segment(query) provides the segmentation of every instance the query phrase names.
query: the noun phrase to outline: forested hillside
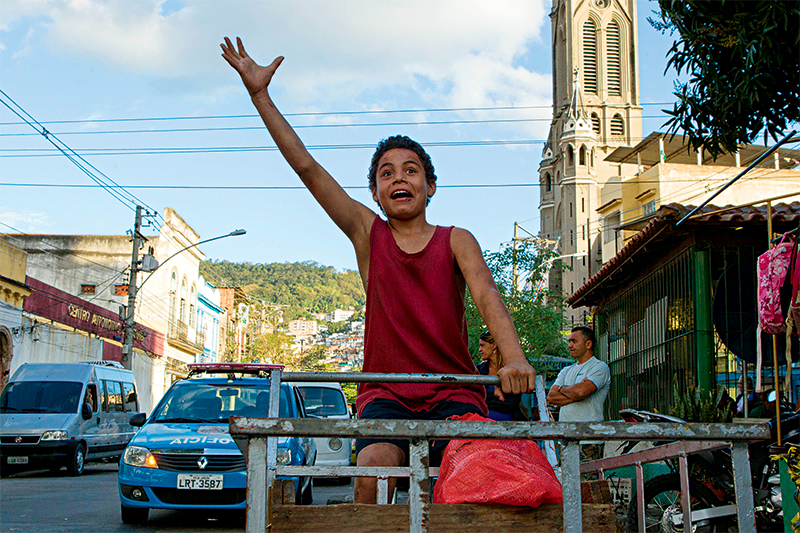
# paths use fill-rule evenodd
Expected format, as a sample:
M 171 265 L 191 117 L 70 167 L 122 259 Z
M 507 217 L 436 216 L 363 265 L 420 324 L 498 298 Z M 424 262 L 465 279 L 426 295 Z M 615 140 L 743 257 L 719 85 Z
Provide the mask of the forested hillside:
M 338 271 L 332 267 L 320 265 L 312 261 L 293 263 L 273 263 L 267 264 L 237 263 L 213 260 L 200 262 L 200 272 L 206 280 L 216 286 L 235 286 L 243 288 L 249 296 L 272 303 L 284 304 L 296 307 L 308 309 L 313 312 L 330 312 L 338 308 L 345 309 L 351 306 L 359 310 L 365 305 L 365 295 L 359 275 L 356 271 Z

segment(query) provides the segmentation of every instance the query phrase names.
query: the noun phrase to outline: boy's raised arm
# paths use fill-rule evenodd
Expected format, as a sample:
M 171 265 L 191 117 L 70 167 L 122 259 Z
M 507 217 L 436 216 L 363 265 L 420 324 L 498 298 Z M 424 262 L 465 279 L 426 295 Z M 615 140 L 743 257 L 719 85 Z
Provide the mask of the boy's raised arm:
M 353 242 L 358 255 L 361 247 L 368 243 L 369 232 L 375 213 L 364 205 L 352 199 L 333 178 L 310 154 L 291 126 L 281 114 L 269 96 L 268 87 L 271 80 L 284 58 L 279 56 L 268 67 L 259 66 L 246 52 L 241 40 L 237 37 L 236 49 L 226 36 L 221 46 L 223 58 L 238 72 L 269 132 L 283 156 L 333 221 Z
M 535 387 L 535 370 L 528 362 L 523 352 L 512 320 L 492 277 L 491 272 L 486 264 L 477 241 L 472 234 L 462 228 L 454 228 L 451 237 L 451 247 L 479 313 L 496 341 L 506 365 L 498 372 L 501 382 L 502 392 L 518 394 L 532 391 Z

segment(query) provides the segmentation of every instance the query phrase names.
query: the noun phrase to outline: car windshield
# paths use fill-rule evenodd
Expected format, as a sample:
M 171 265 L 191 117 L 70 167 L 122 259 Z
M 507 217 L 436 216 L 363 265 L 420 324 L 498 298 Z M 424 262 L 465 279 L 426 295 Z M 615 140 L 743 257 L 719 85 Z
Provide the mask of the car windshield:
M 202 422 L 227 423 L 230 416 L 267 417 L 269 400 L 269 381 L 263 379 L 263 383 L 253 384 L 222 382 L 215 383 L 201 380 L 187 380 L 173 386 L 151 416 L 151 420 L 158 423 L 177 422 Z M 280 410 L 279 417 L 290 418 L 288 387 L 281 387 Z
M 9 413 L 77 413 L 83 384 L 79 382 L 55 381 L 24 381 L 22 382 L 12 382 L 7 385 L 0 396 L 0 412 Z
M 309 415 L 313 415 L 319 417 L 347 415 L 347 407 L 342 393 L 336 389 L 324 387 L 308 386 L 303 386 L 299 387 L 304 400 L 306 411 Z

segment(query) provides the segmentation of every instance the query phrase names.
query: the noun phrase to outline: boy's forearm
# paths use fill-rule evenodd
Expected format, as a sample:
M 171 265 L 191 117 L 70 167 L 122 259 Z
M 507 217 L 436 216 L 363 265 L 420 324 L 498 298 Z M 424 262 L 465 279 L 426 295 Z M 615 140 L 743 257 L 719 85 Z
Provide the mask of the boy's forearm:
M 310 172 L 317 164 L 299 137 L 277 108 L 265 88 L 252 96 L 252 101 L 274 141 L 285 159 L 293 169 L 305 182 Z

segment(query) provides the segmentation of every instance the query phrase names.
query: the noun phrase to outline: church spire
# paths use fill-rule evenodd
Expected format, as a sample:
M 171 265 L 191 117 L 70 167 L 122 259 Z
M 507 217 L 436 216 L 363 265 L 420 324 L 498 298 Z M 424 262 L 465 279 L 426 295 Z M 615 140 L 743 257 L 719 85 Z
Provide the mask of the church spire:
M 581 89 L 579 77 L 579 68 L 575 67 L 573 73 L 573 86 L 572 95 L 567 112 L 567 117 L 576 120 L 581 119 L 588 120 L 588 114 L 586 110 Z

